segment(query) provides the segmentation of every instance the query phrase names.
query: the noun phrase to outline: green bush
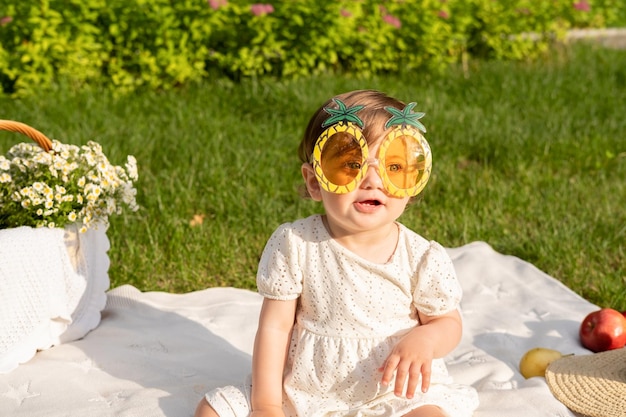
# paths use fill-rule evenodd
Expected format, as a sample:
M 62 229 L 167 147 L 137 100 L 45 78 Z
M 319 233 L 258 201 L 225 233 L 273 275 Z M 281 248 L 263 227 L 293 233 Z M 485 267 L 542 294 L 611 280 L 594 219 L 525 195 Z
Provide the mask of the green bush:
M 626 7 L 622 0 L 278 0 L 263 4 L 241 0 L 4 0 L 8 3 L 0 10 L 0 83 L 3 93 L 18 96 L 28 95 L 61 81 L 78 86 L 87 83 L 108 86 L 125 93 L 140 88 L 166 89 L 207 78 L 227 76 L 234 79 L 264 76 L 294 77 L 327 72 L 347 72 L 364 75 L 413 71 L 425 67 L 439 69 L 466 58 L 524 59 L 536 57 L 571 27 L 605 27 L 625 23 Z

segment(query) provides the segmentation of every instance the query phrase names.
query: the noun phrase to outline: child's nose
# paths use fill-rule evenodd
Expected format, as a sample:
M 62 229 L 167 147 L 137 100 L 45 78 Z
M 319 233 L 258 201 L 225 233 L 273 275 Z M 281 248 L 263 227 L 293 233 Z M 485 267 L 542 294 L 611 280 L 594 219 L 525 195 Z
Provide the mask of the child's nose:
M 382 188 L 383 184 L 382 180 L 379 173 L 378 166 L 379 161 L 376 159 L 371 159 L 366 162 L 368 162 L 368 166 L 360 187 L 367 189 L 378 188 Z

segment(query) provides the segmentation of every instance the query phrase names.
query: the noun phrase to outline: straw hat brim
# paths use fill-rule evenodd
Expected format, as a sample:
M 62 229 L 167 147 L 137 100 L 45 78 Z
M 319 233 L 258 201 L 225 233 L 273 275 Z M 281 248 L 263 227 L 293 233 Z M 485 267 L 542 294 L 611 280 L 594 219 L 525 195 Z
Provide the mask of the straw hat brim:
M 546 381 L 551 391 L 556 398 L 571 410 L 592 417 L 626 417 L 626 348 L 619 349 L 594 354 L 563 357 L 551 363 L 546 370 Z

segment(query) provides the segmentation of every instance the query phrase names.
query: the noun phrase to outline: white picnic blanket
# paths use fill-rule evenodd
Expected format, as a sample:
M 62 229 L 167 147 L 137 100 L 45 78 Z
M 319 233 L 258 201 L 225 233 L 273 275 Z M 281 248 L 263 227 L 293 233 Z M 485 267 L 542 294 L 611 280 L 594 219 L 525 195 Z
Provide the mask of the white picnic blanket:
M 213 288 L 185 294 L 142 292 L 131 286 L 126 285 L 110 290 L 100 325 L 81 340 L 62 344 L 39 353 L 31 360 L 8 374 L 0 375 L 0 415 L 18 417 L 113 416 L 136 417 L 191 417 L 196 404 L 206 391 L 216 386 L 240 382 L 250 372 L 252 347 L 261 298 L 256 292 L 232 288 Z M 568 417 L 575 416 L 552 396 L 543 378 L 523 379 L 518 370 L 518 361 L 526 350 L 540 346 L 559 350 L 565 353 L 590 353 L 579 345 L 578 330 L 580 321 L 597 307 L 581 298 L 559 282 L 523 260 L 498 253 L 485 243 L 476 242 L 449 250 L 465 293 L 462 305 L 465 321 L 465 332 L 461 344 L 446 359 L 450 372 L 458 382 L 472 385 L 478 390 L 481 403 L 475 417 Z

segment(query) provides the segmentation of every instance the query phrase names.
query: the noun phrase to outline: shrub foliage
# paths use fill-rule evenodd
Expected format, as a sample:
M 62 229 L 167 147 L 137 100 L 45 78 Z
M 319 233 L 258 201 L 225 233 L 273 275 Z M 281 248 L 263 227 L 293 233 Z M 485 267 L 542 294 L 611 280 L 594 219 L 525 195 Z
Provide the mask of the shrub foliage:
M 573 27 L 603 27 L 619 24 L 626 14 L 624 0 L 272 0 L 270 4 L 238 0 L 6 0 L 0 11 L 0 83 L 2 93 L 18 96 L 31 94 L 62 79 L 78 86 L 86 83 L 110 86 L 123 93 L 144 87 L 165 89 L 206 78 L 227 76 L 233 78 L 268 76 L 292 77 L 329 72 L 352 72 L 366 75 L 429 68 L 438 69 L 470 57 L 505 59 L 527 59 L 543 53 L 552 41 L 562 38 L 567 29 Z

